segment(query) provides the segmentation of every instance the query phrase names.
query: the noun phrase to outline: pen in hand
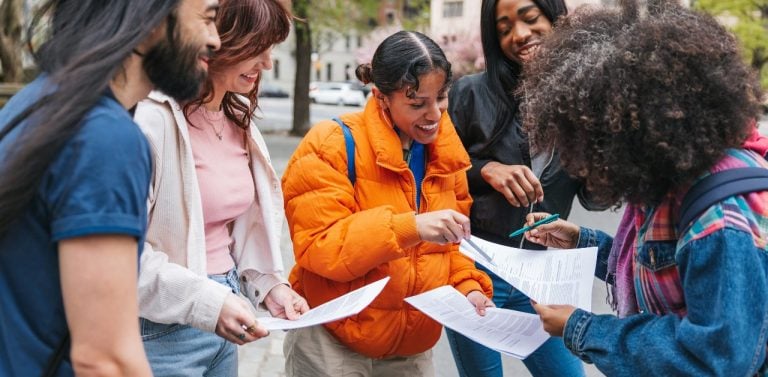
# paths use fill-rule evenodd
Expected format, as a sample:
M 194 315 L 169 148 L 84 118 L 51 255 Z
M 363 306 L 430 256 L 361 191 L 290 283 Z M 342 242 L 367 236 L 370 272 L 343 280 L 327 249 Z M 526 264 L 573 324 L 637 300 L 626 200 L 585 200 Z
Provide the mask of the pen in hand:
M 475 251 L 481 255 L 491 264 L 495 266 L 497 264 L 493 261 L 491 256 L 489 255 L 469 238 L 465 238 L 464 241 L 472 247 Z
M 559 214 L 553 214 L 545 218 L 538 221 L 531 225 L 526 226 L 511 233 L 508 237 L 511 238 L 518 236 L 524 233 L 541 225 L 550 223 L 555 221 L 559 218 Z

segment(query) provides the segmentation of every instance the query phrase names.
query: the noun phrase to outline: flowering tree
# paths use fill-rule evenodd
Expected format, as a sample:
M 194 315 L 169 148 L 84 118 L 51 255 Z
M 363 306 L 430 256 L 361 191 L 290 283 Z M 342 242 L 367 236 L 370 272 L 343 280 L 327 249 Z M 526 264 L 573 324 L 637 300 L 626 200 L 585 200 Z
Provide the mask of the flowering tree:
M 451 62 L 454 78 L 457 79 L 462 76 L 478 72 L 485 69 L 485 62 L 482 47 L 481 39 L 479 33 L 468 34 L 467 32 L 449 37 L 445 37 L 437 41 L 446 54 L 447 59 Z

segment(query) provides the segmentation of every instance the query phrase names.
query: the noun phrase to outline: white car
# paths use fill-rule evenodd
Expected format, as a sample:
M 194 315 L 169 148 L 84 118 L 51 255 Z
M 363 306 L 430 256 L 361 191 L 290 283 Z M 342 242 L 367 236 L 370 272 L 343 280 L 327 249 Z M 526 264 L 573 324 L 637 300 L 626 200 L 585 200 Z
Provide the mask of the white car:
M 354 88 L 353 84 L 349 83 L 321 82 L 310 84 L 309 98 L 315 103 L 343 105 L 348 105 L 363 106 L 366 100 L 362 90 Z

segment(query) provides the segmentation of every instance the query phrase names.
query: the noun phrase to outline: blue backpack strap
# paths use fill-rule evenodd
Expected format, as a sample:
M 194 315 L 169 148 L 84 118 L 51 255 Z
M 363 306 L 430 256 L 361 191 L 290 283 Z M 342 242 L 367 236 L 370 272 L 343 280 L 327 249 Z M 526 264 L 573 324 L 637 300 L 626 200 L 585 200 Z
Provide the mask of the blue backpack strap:
M 700 181 L 688 190 L 682 202 L 677 230 L 680 235 L 694 219 L 711 206 L 729 197 L 741 194 L 759 191 L 768 191 L 768 169 L 757 167 L 747 167 L 730 169 L 711 174 Z
M 355 158 L 355 146 L 354 139 L 352 135 L 351 130 L 346 124 L 337 117 L 334 117 L 333 120 L 337 122 L 340 126 L 343 132 L 344 136 L 347 155 L 347 169 L 348 177 L 352 185 L 354 185 L 356 181 Z

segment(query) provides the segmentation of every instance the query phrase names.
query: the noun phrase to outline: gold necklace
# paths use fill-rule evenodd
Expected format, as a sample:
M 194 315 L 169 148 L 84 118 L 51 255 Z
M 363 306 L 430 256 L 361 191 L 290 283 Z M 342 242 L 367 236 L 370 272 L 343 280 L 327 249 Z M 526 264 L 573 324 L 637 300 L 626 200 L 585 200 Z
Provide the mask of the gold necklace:
M 221 121 L 221 118 L 217 119 L 211 119 L 210 115 L 208 110 L 207 110 L 202 106 L 200 106 L 200 110 L 203 116 L 206 121 L 211 127 L 216 137 L 221 141 L 223 140 L 223 131 L 227 124 L 223 123 L 220 131 L 216 129 L 215 124 L 217 121 Z
M 224 128 L 225 125 L 222 125 L 222 129 L 220 131 L 215 129 L 214 123 L 210 123 L 213 130 L 215 134 L 220 141 L 222 140 L 222 135 Z

